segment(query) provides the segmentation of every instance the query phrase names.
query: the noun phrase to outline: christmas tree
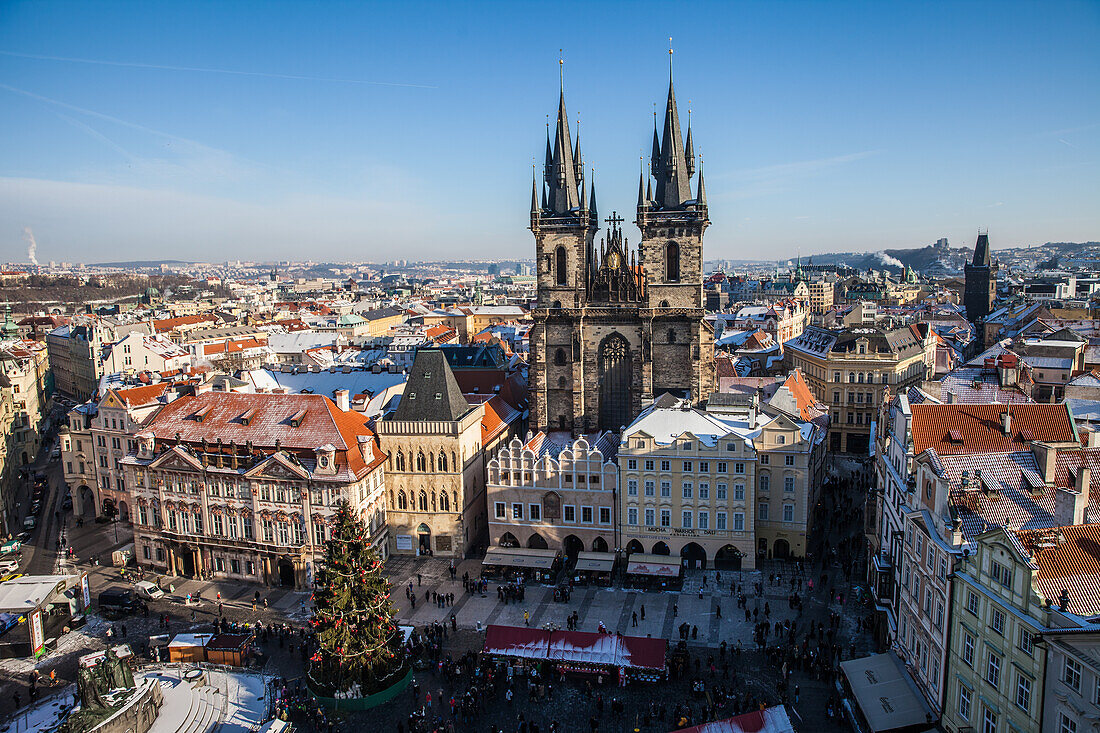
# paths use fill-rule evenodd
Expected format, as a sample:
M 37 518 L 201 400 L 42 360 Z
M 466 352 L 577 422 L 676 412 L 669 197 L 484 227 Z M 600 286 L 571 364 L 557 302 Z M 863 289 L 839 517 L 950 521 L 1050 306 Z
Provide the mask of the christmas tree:
M 394 621 L 395 612 L 389 598 L 389 583 L 382 573 L 382 563 L 371 548 L 363 525 L 343 503 L 338 509 L 323 561 L 316 571 L 313 598 L 314 610 L 311 622 L 320 647 L 311 658 L 309 675 L 318 693 L 327 696 L 350 692 L 357 684 L 360 695 L 368 695 L 390 686 L 402 678 L 407 668 L 401 636 Z

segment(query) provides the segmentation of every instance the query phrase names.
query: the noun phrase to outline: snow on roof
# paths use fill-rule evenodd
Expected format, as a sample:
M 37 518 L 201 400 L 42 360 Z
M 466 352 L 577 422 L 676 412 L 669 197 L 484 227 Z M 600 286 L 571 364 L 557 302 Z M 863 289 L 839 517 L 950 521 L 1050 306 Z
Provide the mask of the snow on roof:
M 759 435 L 759 429 L 754 429 L 746 422 L 720 418 L 712 414 L 694 409 L 667 408 L 651 407 L 645 411 L 623 432 L 622 439 L 625 440 L 634 434 L 643 433 L 653 438 L 658 445 L 670 445 L 680 436 L 689 434 L 709 446 L 714 446 L 723 437 L 734 434 L 746 439 L 750 439 Z

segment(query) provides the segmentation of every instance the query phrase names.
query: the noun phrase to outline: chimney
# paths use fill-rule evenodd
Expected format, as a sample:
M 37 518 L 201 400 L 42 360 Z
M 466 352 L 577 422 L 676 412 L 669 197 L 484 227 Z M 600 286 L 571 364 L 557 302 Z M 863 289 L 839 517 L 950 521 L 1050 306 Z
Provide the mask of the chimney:
M 1031 444 L 1035 459 L 1038 465 L 1045 484 L 1049 486 L 1054 483 L 1056 463 L 1056 450 L 1048 444 L 1037 441 L 1033 441 Z
M 1011 435 L 1012 421 L 1010 409 L 1007 409 L 1002 413 L 1001 418 L 1002 430 L 1006 436 Z
M 209 381 L 205 381 L 195 385 L 194 389 L 194 393 L 197 397 L 197 395 L 205 394 L 212 391 L 212 385 Z
M 1077 472 L 1075 486 L 1077 493 L 1074 498 L 1072 525 L 1085 524 L 1085 517 L 1090 498 L 1091 471 L 1089 467 L 1083 465 Z
M 1087 439 L 1088 440 L 1087 445 L 1088 448 L 1093 448 L 1100 447 L 1100 431 L 1094 430 L 1088 432 Z
M 334 392 L 334 400 L 337 406 L 340 410 L 345 412 L 350 411 L 350 402 L 349 391 L 346 389 L 339 389 Z

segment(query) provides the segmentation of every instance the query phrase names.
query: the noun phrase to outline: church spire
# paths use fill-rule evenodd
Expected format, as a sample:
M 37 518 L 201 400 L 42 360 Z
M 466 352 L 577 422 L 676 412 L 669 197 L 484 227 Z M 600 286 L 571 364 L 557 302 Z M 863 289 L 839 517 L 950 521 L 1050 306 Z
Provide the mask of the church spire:
M 645 178 L 644 169 L 644 158 L 640 157 L 640 163 L 639 184 L 637 205 L 639 209 L 643 207 L 645 203 L 644 192 L 644 182 Z
M 589 214 L 592 220 L 598 222 L 598 214 L 596 200 L 596 190 L 594 176 L 594 170 L 593 168 L 590 178 L 591 178 L 590 199 L 588 208 L 589 210 Z
M 581 207 L 577 170 L 574 159 L 574 152 L 570 137 L 568 121 L 564 98 L 563 73 L 553 146 L 547 149 L 550 156 L 545 173 L 546 181 L 549 188 L 548 207 L 554 214 L 561 215 Z M 563 60 L 559 60 L 559 65 L 563 66 Z
M 538 215 L 540 211 L 537 178 L 534 165 L 532 167 L 532 184 L 531 215 L 533 219 Z
M 651 176 L 655 177 L 659 176 L 661 151 L 660 142 L 657 124 L 657 117 L 655 107 L 653 113 L 654 125 L 653 138 L 651 152 Z
M 655 176 L 657 183 L 656 202 L 660 209 L 676 209 L 691 198 L 689 181 L 690 177 L 681 132 L 671 70 L 671 48 L 670 51 L 670 70 L 669 87 L 660 152 L 658 170 Z
M 699 173 L 697 186 L 696 205 L 706 207 L 707 205 L 704 178 L 702 168 L 702 162 L 700 161 Z
M 685 148 L 685 154 L 687 169 L 689 177 L 694 175 L 695 171 L 695 156 L 694 152 L 690 119 L 691 117 L 691 111 L 689 106 L 688 115 L 688 127 Z
M 972 265 L 977 266 L 983 266 L 988 267 L 991 263 L 991 256 L 988 236 L 988 232 L 983 233 L 979 231 L 976 244 Z

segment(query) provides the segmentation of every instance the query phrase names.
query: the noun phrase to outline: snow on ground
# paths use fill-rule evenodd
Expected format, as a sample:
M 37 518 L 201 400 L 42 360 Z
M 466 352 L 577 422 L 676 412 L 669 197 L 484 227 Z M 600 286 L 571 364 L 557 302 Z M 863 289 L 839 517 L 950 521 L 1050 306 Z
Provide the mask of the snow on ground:
M 0 733 L 19 733 L 35 731 L 46 731 L 51 730 L 66 717 L 72 706 L 73 697 L 76 692 L 76 685 L 70 685 L 59 693 L 41 700 L 34 707 L 27 707 L 20 711 L 19 715 L 13 718 L 9 718 L 0 725 Z

